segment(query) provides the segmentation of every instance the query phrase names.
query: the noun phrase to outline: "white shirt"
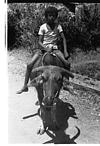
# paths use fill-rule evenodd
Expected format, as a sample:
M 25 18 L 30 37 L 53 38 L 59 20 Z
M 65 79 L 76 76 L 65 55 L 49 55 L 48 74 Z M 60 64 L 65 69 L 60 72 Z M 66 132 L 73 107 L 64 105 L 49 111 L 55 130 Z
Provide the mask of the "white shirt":
M 43 45 L 45 45 L 45 47 L 49 47 L 49 48 L 53 47 L 54 49 L 58 49 L 57 44 L 57 42 L 58 34 L 63 31 L 63 30 L 60 24 L 55 26 L 54 30 L 53 31 L 47 23 L 46 23 L 42 25 L 41 24 L 39 31 L 39 33 L 37 34 L 45 36 L 43 38 Z

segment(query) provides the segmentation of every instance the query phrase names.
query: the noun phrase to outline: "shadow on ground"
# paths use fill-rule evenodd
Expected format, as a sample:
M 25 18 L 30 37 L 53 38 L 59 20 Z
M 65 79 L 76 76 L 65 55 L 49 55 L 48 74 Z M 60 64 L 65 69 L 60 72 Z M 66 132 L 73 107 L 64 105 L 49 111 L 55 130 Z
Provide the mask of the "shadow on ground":
M 76 135 L 72 138 L 70 138 L 70 135 L 65 134 L 64 130 L 54 131 L 53 130 L 53 134 L 51 133 L 49 132 L 51 131 L 46 131 L 47 135 L 51 137 L 53 139 L 42 144 L 47 144 L 51 143 L 58 144 L 76 144 L 75 140 L 80 134 L 80 129 L 77 127 L 76 127 L 78 131 Z
M 52 138 L 53 139 L 44 143 L 45 144 L 53 143 L 56 144 L 74 144 L 77 142 L 73 141 L 80 135 L 80 130 L 77 126 L 76 128 L 78 132 L 77 133 L 73 138 L 70 138 L 70 135 L 67 135 L 65 132 L 65 131 L 68 127 L 68 119 L 71 117 L 77 119 L 77 118 L 74 107 L 69 103 L 63 102 L 62 100 L 58 99 L 57 102 L 57 106 L 56 115 L 57 125 L 59 125 L 60 129 L 56 130 L 52 130 L 52 131 L 51 133 L 48 129 L 46 132 L 48 136 Z
M 55 130 L 52 129 L 46 130 L 46 134 L 51 138 L 53 139 L 44 143 L 45 144 L 53 143 L 56 144 L 73 144 L 77 143 L 74 141 L 80 134 L 80 130 L 77 126 L 76 128 L 78 132 L 77 133 L 73 138 L 70 138 L 70 135 L 67 135 L 65 132 L 65 131 L 68 127 L 68 119 L 71 117 L 77 119 L 79 118 L 76 115 L 74 107 L 69 103 L 65 102 L 64 102 L 60 99 L 57 100 L 55 115 L 56 115 L 56 123 L 59 128 Z M 23 119 L 25 119 L 33 117 L 37 115 L 38 115 L 38 111 L 37 113 L 23 117 Z M 45 120 L 49 121 L 51 120 L 47 119 Z M 45 116 L 46 119 L 46 117 L 50 118 L 47 116 Z M 50 115 L 49 112 L 48 114 Z M 39 112 L 39 109 L 38 110 Z

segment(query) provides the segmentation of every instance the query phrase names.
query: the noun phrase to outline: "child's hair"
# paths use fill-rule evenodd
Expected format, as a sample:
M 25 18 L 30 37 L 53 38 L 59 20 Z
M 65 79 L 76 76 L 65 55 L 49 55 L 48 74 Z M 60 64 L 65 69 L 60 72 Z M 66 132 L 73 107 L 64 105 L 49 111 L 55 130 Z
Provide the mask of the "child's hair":
M 56 7 L 50 6 L 45 10 L 45 18 L 49 17 L 48 16 L 48 14 L 54 15 L 56 19 L 58 15 L 58 11 Z

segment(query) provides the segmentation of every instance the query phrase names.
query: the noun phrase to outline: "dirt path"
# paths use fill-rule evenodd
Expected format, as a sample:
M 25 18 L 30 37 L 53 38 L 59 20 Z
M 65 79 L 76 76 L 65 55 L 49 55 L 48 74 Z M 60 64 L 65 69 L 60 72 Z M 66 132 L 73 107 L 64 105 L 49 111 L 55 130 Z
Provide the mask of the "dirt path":
M 9 143 L 16 143 L 16 144 L 20 143 L 24 144 L 41 143 L 39 144 L 46 143 L 55 143 L 56 140 L 58 140 L 57 137 L 50 137 L 50 134 L 46 133 L 41 136 L 37 134 L 37 129 L 39 128 L 40 124 L 40 120 L 38 116 L 31 117 L 24 120 L 22 118 L 25 116 L 32 115 L 37 112 L 38 107 L 34 105 L 37 99 L 37 94 L 35 88 L 30 88 L 28 93 L 24 93 L 20 95 L 17 95 L 16 92 L 23 84 L 25 69 L 25 63 L 29 62 L 30 57 L 30 53 L 29 55 L 26 51 L 20 50 L 13 51 L 9 53 L 8 54 L 8 66 L 9 86 L 9 94 L 8 101 L 9 107 L 8 111 L 9 115 L 9 135 L 8 133 L 9 139 Z M 76 91 L 77 95 L 78 96 L 73 96 L 66 91 L 61 91 L 61 95 L 60 96 L 74 107 L 77 115 L 78 119 L 75 119 L 71 117 L 68 120 L 68 127 L 65 131 L 66 138 L 68 142 L 68 143 L 89 144 L 93 143 L 94 144 L 99 144 L 100 142 L 100 98 L 98 95 L 91 93 L 87 93 L 83 91 L 78 90 Z M 80 135 L 75 139 L 73 141 L 72 137 L 76 136 L 77 131 L 76 126 L 78 127 L 80 131 Z

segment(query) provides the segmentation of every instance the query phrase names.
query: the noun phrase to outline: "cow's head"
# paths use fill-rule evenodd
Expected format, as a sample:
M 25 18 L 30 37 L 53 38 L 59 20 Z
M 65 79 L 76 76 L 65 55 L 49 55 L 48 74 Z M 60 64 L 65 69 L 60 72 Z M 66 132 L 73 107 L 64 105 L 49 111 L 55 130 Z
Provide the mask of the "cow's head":
M 39 76 L 35 78 L 31 81 L 29 86 L 37 86 L 41 84 L 43 87 L 43 92 L 44 98 L 43 96 L 42 104 L 46 105 L 47 106 L 51 106 L 53 102 L 54 99 L 58 97 L 60 90 L 63 84 L 63 77 L 69 78 L 68 77 L 68 76 L 73 78 L 74 77 L 72 73 L 62 68 L 55 66 L 44 66 L 36 68 L 35 68 L 32 73 L 32 74 L 36 74 L 36 73 L 40 72 L 40 75 Z

